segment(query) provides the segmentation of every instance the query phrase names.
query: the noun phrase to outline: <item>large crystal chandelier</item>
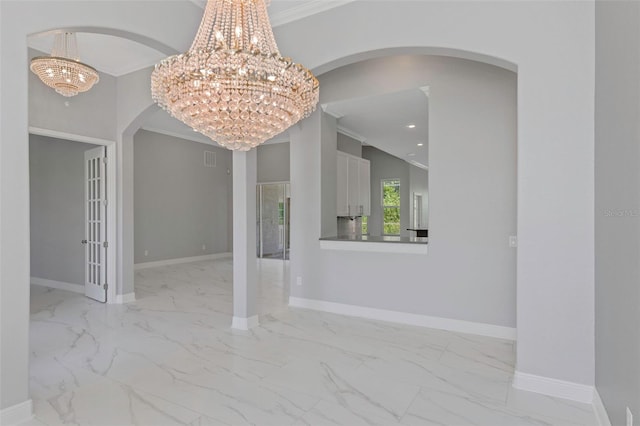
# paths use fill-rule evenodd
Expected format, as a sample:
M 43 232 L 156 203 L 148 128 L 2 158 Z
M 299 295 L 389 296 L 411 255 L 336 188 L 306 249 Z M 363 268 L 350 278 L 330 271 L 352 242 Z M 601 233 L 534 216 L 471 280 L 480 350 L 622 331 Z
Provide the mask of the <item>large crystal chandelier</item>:
M 99 77 L 97 71 L 93 68 L 79 61 L 76 37 L 75 33 L 66 32 L 55 34 L 54 46 L 52 50 L 51 56 L 46 56 L 34 57 L 31 61 L 30 69 L 38 76 L 43 83 L 52 88 L 58 93 L 64 96 L 69 97 L 77 95 L 78 93 L 87 91 L 91 89 L 93 85 L 99 81 Z
M 318 101 L 319 82 L 308 69 L 279 54 L 268 17 L 265 0 L 208 0 L 199 30 L 189 51 L 183 54 L 171 56 L 157 64 L 152 74 L 152 99 L 173 116 L 228 149 L 246 151 L 277 135 L 313 112 Z

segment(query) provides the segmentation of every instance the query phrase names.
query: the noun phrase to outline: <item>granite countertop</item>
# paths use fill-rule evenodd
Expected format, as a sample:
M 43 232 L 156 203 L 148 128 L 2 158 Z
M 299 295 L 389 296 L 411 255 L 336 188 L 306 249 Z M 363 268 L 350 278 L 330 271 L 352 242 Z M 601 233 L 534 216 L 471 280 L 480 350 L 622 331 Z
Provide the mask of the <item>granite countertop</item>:
M 411 237 L 389 236 L 337 236 L 335 237 L 328 237 L 320 238 L 321 241 L 340 241 L 363 242 L 370 242 L 393 243 L 416 244 L 428 244 L 428 237 Z

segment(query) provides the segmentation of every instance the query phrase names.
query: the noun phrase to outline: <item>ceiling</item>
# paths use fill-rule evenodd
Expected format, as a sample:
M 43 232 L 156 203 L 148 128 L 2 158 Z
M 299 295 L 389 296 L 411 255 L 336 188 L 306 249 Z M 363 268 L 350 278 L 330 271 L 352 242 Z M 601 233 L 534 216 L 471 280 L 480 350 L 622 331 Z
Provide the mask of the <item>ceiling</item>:
M 81 61 L 95 68 L 101 72 L 117 77 L 154 65 L 168 55 L 131 40 L 111 35 L 79 32 L 77 36 L 79 55 Z M 336 7 L 346 4 L 354 0 L 271 0 L 268 10 L 272 26 L 277 26 Z M 30 36 L 28 40 L 29 47 L 49 55 L 53 46 L 55 31 L 49 31 L 44 33 Z M 184 0 L 186 5 L 196 5 L 203 8 L 207 0 Z M 195 34 L 195 28 L 185 28 L 186 33 Z
M 323 105 L 325 111 L 338 119 L 338 125 L 339 131 L 361 141 L 366 145 L 370 145 L 424 169 L 428 167 L 428 87 L 373 96 L 350 99 Z M 411 128 L 407 126 L 416 126 Z
M 427 104 L 425 94 L 419 89 L 410 91 L 388 94 L 374 97 L 346 100 L 325 106 L 327 112 L 340 117 L 339 123 L 344 133 L 349 133 L 369 144 L 407 161 L 416 163 L 421 166 L 427 166 Z M 152 66 L 167 56 L 167 54 L 131 40 L 110 35 L 80 32 L 77 36 L 80 60 L 101 72 L 117 77 Z M 348 3 L 354 0 L 271 0 L 268 9 L 271 22 L 274 27 Z M 144 123 L 142 128 L 173 136 L 215 145 L 210 139 L 198 133 L 172 117 L 163 110 L 159 110 Z M 48 55 L 53 47 L 54 31 L 28 37 L 28 47 Z M 206 0 L 184 0 L 186 5 L 204 7 Z M 275 143 L 288 141 L 288 136 L 286 132 L 266 143 Z M 416 129 L 405 128 L 408 123 L 415 123 Z M 419 142 L 425 143 L 423 147 L 416 147 Z M 196 29 L 184 28 L 193 33 Z

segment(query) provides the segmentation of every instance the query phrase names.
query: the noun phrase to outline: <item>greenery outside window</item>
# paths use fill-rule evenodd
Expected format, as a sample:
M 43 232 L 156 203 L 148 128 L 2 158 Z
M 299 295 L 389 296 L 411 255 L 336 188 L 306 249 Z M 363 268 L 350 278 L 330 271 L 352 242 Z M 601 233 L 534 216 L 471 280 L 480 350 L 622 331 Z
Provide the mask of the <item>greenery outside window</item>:
M 384 179 L 382 182 L 382 196 L 383 218 L 383 235 L 400 235 L 400 179 Z

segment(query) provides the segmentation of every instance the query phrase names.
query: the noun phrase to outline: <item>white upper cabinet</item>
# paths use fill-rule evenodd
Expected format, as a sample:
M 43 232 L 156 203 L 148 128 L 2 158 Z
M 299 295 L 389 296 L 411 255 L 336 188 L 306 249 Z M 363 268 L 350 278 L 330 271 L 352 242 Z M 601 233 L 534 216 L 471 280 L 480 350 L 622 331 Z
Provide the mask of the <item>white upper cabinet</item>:
M 362 207 L 362 216 L 370 216 L 371 212 L 370 203 L 370 192 L 371 188 L 370 181 L 370 160 L 361 159 L 359 166 L 359 187 L 360 203 Z
M 338 151 L 337 156 L 337 216 L 357 216 L 370 215 L 370 161 Z

